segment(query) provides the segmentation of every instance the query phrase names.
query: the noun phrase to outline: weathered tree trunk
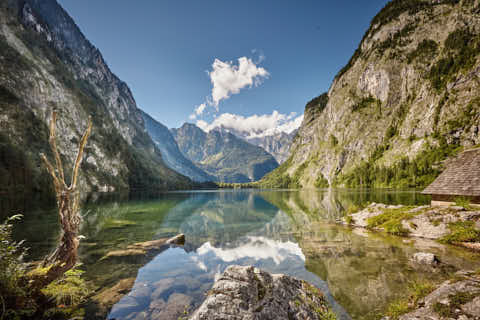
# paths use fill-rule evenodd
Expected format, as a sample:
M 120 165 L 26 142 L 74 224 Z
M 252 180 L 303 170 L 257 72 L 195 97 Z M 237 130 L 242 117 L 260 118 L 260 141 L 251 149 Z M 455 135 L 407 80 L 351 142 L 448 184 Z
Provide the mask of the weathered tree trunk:
M 81 219 L 79 212 L 79 198 L 76 189 L 79 167 L 82 161 L 83 152 L 92 128 L 92 122 L 90 117 L 88 126 L 80 142 L 79 148 L 72 173 L 70 186 L 68 186 L 65 181 L 63 166 L 56 144 L 56 112 L 53 111 L 50 126 L 50 136 L 49 141 L 55 160 L 55 168 L 50 162 L 43 153 L 40 155 L 53 179 L 56 195 L 60 223 L 62 231 L 58 246 L 54 252 L 44 260 L 43 267 L 47 268 L 47 272 L 36 277 L 33 281 L 33 286 L 37 288 L 42 288 L 60 277 L 67 271 L 74 267 L 77 261 L 79 241 L 78 236 Z

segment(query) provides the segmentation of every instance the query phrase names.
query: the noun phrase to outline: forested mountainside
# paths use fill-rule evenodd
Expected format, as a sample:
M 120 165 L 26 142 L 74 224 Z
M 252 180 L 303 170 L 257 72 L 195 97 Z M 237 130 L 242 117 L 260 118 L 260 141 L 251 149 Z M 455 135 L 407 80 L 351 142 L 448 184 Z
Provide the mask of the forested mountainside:
M 278 166 L 277 161 L 261 147 L 255 146 L 237 137 L 231 133 L 225 131 L 213 130 L 207 133 L 193 124 L 186 123 L 180 128 L 171 130 L 174 137 L 177 142 L 181 152 L 197 166 L 209 174 L 215 177 L 217 182 L 240 183 L 256 181 Z
M 348 63 L 336 76 L 328 92 L 312 100 L 305 108 L 305 117 L 291 148 L 291 157 L 281 166 L 262 180 L 264 186 L 324 187 L 329 185 L 351 187 L 421 187 L 430 183 L 442 169 L 442 161 L 462 149 L 480 144 L 480 2 L 476 0 L 395 0 L 388 3 L 374 18 L 359 46 Z
M 59 150 L 67 165 L 73 163 L 79 139 L 87 124 L 89 114 L 93 117 L 93 131 L 85 153 L 80 184 L 83 190 L 111 191 L 124 189 L 145 188 L 157 189 L 188 188 L 191 184 L 190 180 L 165 166 L 159 151 L 145 130 L 143 118 L 127 85 L 114 75 L 105 62 L 101 54 L 84 36 L 71 18 L 55 0 L 5 0 L 0 3 L 0 188 L 10 191 L 20 190 L 50 193 L 50 179 L 40 161 L 39 153 L 43 152 L 50 156 L 47 125 L 53 109 L 58 111 L 58 140 Z
M 166 164 L 172 169 L 190 178 L 195 181 L 199 182 L 214 181 L 215 178 L 196 166 L 195 164 L 184 156 L 180 150 L 176 141 L 169 129 L 165 126 L 144 112 L 142 110 L 142 114 L 145 124 L 146 130 L 159 149 Z

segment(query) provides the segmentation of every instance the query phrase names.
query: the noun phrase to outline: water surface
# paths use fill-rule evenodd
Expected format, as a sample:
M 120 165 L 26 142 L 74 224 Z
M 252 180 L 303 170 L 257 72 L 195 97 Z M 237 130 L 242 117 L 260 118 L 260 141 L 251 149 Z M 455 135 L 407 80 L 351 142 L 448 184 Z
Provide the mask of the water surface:
M 372 319 L 377 317 L 389 303 L 403 296 L 414 281 L 440 282 L 448 276 L 446 270 L 434 272 L 411 264 L 409 260 L 416 251 L 434 252 L 440 259 L 451 266 L 447 271 L 452 272 L 459 268 L 480 268 L 480 258 L 469 251 L 424 240 L 406 241 L 402 238 L 383 235 L 337 225 L 335 221 L 341 218 L 348 207 L 369 202 L 379 202 L 393 204 L 424 204 L 429 202 L 429 198 L 413 192 L 350 190 L 304 190 L 300 191 L 238 190 L 179 192 L 164 194 L 154 199 L 110 199 L 106 201 L 93 200 L 83 208 L 84 220 L 82 233 L 86 238 L 81 245 L 80 255 L 86 278 L 97 288 L 110 288 L 122 279 L 135 278 L 132 290 L 114 306 L 108 315 L 110 319 L 177 319 L 200 305 L 216 278 L 231 264 L 254 265 L 274 273 L 284 273 L 309 281 L 321 289 L 341 319 Z M 16 229 L 16 237 L 26 239 L 31 249 L 30 259 L 39 259 L 53 248 L 59 232 L 55 210 L 28 211 L 24 220 Z M 121 250 L 134 243 L 172 236 L 183 232 L 186 237 L 185 246 L 168 249 L 153 257 L 105 258 L 109 251 Z

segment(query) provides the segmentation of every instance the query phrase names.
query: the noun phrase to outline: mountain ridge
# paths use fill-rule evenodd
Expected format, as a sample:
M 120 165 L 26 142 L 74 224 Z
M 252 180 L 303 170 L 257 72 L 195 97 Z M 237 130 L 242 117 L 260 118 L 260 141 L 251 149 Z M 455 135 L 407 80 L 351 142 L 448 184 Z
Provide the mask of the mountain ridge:
M 112 73 L 99 51 L 85 37 L 65 10 L 54 0 L 8 0 L 0 4 L 0 17 L 3 22 L 0 29 L 0 74 L 1 108 L 0 145 L 4 156 L 0 159 L 1 185 L 6 191 L 20 189 L 30 192 L 52 194 L 50 181 L 38 157 L 40 151 L 51 156 L 48 144 L 48 122 L 53 109 L 58 111 L 57 136 L 59 150 L 66 164 L 73 163 L 75 149 L 89 115 L 93 117 L 93 131 L 85 152 L 85 160 L 82 164 L 79 186 L 83 191 L 113 191 L 143 189 L 160 190 L 184 188 L 191 188 L 191 180 L 166 167 L 159 151 L 146 132 L 141 114 L 128 86 Z
M 480 30 L 479 5 L 476 1 L 462 0 L 425 1 L 421 0 L 392 0 L 374 18 L 369 28 L 349 62 L 336 76 L 328 92 L 314 99 L 306 106 L 304 120 L 291 147 L 291 156 L 281 167 L 270 174 L 263 181 L 265 185 L 291 185 L 310 188 L 322 186 L 363 187 L 422 187 L 427 185 L 439 174 L 443 160 L 453 155 L 461 148 L 479 144 L 480 106 L 478 80 L 480 76 L 480 65 L 478 57 L 480 46 Z
M 146 130 L 159 149 L 162 154 L 162 157 L 166 164 L 172 169 L 188 177 L 197 182 L 203 182 L 212 181 L 216 178 L 210 175 L 198 167 L 190 160 L 185 157 L 180 150 L 176 141 L 169 129 L 146 113 L 142 111 L 142 115 L 145 123 Z
M 277 161 L 267 152 L 262 148 L 249 143 L 229 132 L 212 130 L 207 133 L 194 124 L 188 123 L 184 123 L 179 129 L 170 129 L 183 155 L 209 174 L 215 176 L 218 182 L 239 183 L 256 181 L 278 166 Z

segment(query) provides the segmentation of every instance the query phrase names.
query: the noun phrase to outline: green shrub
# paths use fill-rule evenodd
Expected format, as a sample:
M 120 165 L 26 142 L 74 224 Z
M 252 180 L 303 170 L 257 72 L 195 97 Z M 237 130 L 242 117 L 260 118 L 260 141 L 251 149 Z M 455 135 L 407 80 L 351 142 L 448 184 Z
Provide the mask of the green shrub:
M 387 141 L 392 138 L 397 134 L 397 130 L 396 126 L 392 125 L 387 129 L 385 136 L 385 141 Z
M 13 222 L 22 218 L 22 215 L 14 215 L 6 220 L 4 223 L 0 224 L 0 294 L 3 296 L 11 294 L 23 294 L 19 287 L 19 282 L 25 274 L 25 268 L 22 262 L 23 257 L 26 253 L 26 249 L 22 247 L 24 241 L 17 242 L 12 239 L 12 234 Z
M 319 175 L 315 181 L 314 186 L 317 188 L 327 188 L 329 187 L 329 183 L 327 179 L 321 174 L 319 174 Z
M 418 45 L 416 49 L 407 55 L 408 62 L 410 63 L 416 60 L 420 60 L 422 62 L 426 62 L 434 57 L 438 50 L 438 44 L 434 40 L 426 39 L 421 42 Z
M 354 220 L 352 216 L 350 215 L 346 215 L 345 218 L 346 223 L 350 225 L 351 224 L 355 221 Z
M 42 293 L 49 298 L 55 301 L 55 305 L 74 306 L 80 304 L 87 297 L 90 292 L 85 282 L 81 277 L 84 272 L 78 269 L 73 269 L 66 272 L 63 277 L 57 280 L 50 284 L 42 290 Z
M 356 103 L 351 107 L 354 112 L 368 107 L 372 105 L 373 104 L 377 104 L 375 105 L 381 104 L 381 101 L 377 99 L 370 95 L 371 96 L 361 98 L 361 100 L 357 103 Z
M 12 230 L 14 221 L 21 219 L 22 215 L 16 215 L 7 219 L 4 223 L 0 224 L 0 317 L 7 319 L 14 318 L 31 315 L 35 312 L 35 304 L 29 302 L 29 293 L 26 289 L 26 269 L 23 260 L 26 250 L 23 246 L 23 241 L 17 242 L 12 239 Z
M 473 221 L 457 221 L 449 224 L 449 228 L 451 233 L 441 238 L 439 241 L 443 243 L 448 243 L 469 242 L 480 242 L 480 231 L 476 229 Z
M 338 140 L 332 133 L 329 137 L 329 142 L 332 147 L 336 147 L 338 144 Z
M 456 197 L 455 199 L 455 203 L 456 205 L 464 208 L 468 210 L 472 209 L 471 208 L 471 199 L 467 197 Z
M 467 29 L 458 29 L 449 34 L 444 44 L 445 46 L 446 56 L 439 60 L 436 64 L 431 67 L 427 77 L 431 81 L 432 87 L 439 92 L 445 89 L 446 84 L 454 80 L 456 75 L 461 71 L 471 69 L 474 65 L 480 48 L 479 44 L 480 44 L 479 36 L 473 34 Z
M 326 107 L 328 103 L 329 99 L 328 94 L 326 91 L 325 93 L 323 93 L 317 97 L 313 99 L 306 104 L 305 111 L 310 111 L 313 109 L 318 110 L 319 112 L 323 111 Z
M 319 96 L 313 99 L 306 104 L 305 111 L 305 115 L 306 115 L 305 119 L 311 121 L 317 118 L 323 111 L 326 107 L 328 103 L 329 99 L 327 91 Z
M 409 44 L 412 40 L 406 39 L 416 28 L 415 24 L 411 23 L 406 25 L 406 26 L 382 42 L 377 46 L 377 52 L 381 55 L 388 49 L 394 49 L 398 47 L 403 47 Z

